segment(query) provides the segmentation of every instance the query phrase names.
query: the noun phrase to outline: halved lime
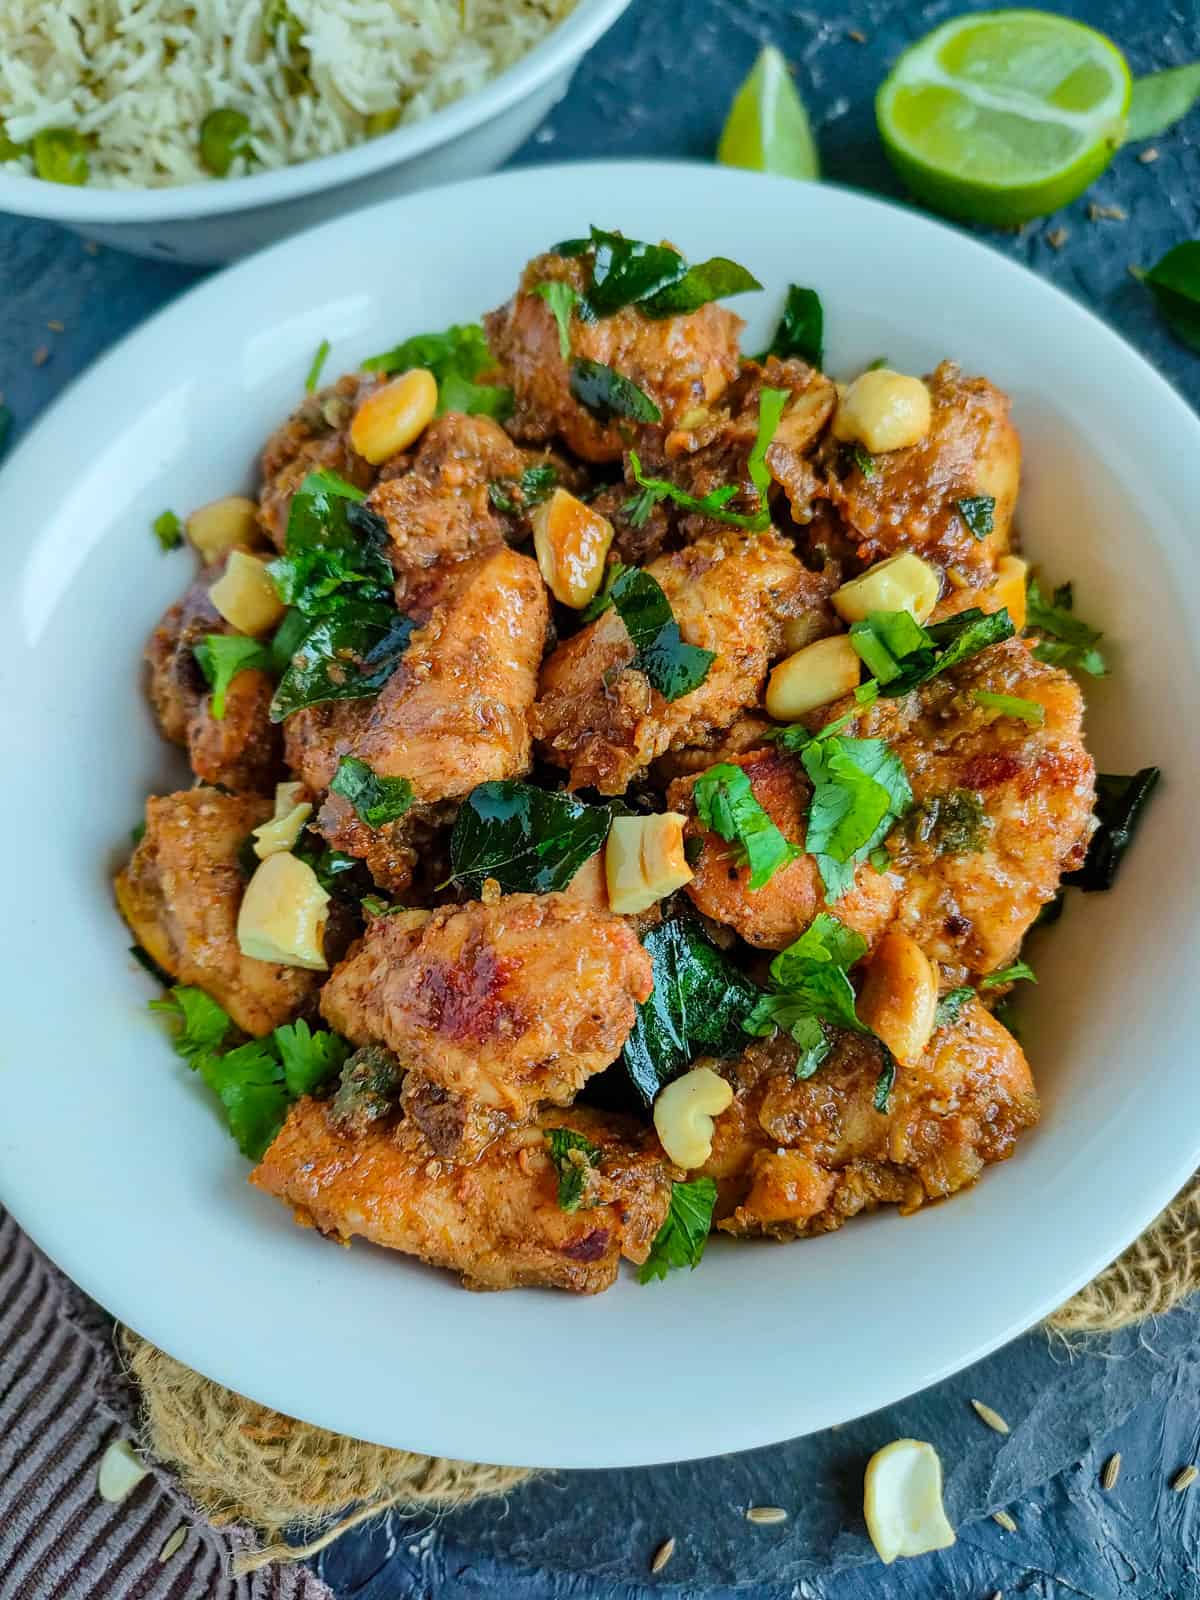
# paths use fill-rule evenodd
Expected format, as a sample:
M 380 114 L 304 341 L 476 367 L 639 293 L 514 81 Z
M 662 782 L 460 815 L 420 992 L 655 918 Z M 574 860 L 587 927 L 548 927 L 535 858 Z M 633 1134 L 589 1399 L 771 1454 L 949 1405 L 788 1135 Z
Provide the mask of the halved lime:
M 770 45 L 763 47 L 750 74 L 737 91 L 720 138 L 717 157 L 720 163 L 804 179 L 819 178 L 819 160 L 806 111 L 780 50 Z
M 1069 19 L 1034 10 L 1004 10 L 966 15 L 941 25 L 905 52 L 879 90 L 876 101 L 877 124 L 890 160 L 916 196 L 935 209 L 976 222 L 1010 226 L 1050 212 L 1076 197 L 1103 171 L 1122 142 L 1131 89 L 1130 71 L 1120 50 L 1103 34 Z

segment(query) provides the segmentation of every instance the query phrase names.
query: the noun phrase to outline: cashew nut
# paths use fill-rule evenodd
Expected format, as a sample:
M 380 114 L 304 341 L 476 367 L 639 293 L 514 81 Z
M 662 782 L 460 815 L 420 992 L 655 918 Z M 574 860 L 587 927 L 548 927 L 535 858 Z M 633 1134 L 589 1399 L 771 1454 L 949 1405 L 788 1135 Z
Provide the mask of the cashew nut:
M 710 1068 L 698 1066 L 665 1086 L 659 1093 L 654 1103 L 653 1118 L 660 1142 L 671 1161 L 686 1171 L 703 1166 L 712 1153 L 713 1117 L 727 1109 L 733 1100 L 732 1085 Z

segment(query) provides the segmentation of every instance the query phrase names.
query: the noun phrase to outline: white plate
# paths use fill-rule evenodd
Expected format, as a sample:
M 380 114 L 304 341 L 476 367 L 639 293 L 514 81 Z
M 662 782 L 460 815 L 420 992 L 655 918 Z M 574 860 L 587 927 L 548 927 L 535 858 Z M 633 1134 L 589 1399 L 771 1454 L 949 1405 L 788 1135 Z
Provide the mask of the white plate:
M 1051 287 L 959 233 L 853 193 L 711 168 L 644 164 L 531 169 L 386 204 L 289 241 L 200 286 L 129 338 L 66 393 L 0 473 L 9 562 L 0 607 L 0 739 L 9 764 L 0 1194 L 37 1241 L 107 1309 L 193 1368 L 282 1411 L 361 1438 L 469 1459 L 575 1467 L 644 1464 L 765 1444 L 854 1417 L 940 1379 L 1027 1328 L 1117 1254 L 1181 1185 L 1200 1159 L 1200 1074 L 1196 1073 L 1200 912 L 1193 865 L 1200 733 L 1194 526 L 1200 499 L 1200 425 L 1180 399 L 1113 333 Z M 1046 1107 L 1040 1127 L 971 1191 L 907 1220 L 884 1214 L 812 1242 L 787 1246 L 713 1243 L 699 1270 L 642 1288 L 630 1276 L 598 1300 L 535 1292 L 471 1296 L 452 1279 L 360 1243 L 344 1251 L 293 1225 L 283 1207 L 245 1185 L 246 1168 L 208 1101 L 144 1010 L 151 986 L 130 964 L 107 884 L 148 791 L 180 774 L 154 733 L 138 680 L 145 634 L 188 577 L 187 557 L 158 553 L 149 520 L 251 484 L 256 447 L 295 401 L 316 344 L 331 338 L 330 375 L 404 335 L 468 319 L 507 297 L 527 256 L 593 221 L 746 262 L 770 288 L 738 303 L 751 320 L 746 349 L 762 343 L 789 279 L 816 286 L 825 302 L 830 370 L 849 374 L 877 355 L 919 372 L 949 354 L 1011 392 L 1028 459 L 1019 521 L 1051 580 L 1074 577 L 1081 612 L 1107 629 L 1116 675 L 1090 690 L 1090 741 L 1107 771 L 1159 762 L 1168 774 L 1114 893 L 1075 898 L 1036 956 L 1042 984 L 1022 997 L 1027 1041 Z

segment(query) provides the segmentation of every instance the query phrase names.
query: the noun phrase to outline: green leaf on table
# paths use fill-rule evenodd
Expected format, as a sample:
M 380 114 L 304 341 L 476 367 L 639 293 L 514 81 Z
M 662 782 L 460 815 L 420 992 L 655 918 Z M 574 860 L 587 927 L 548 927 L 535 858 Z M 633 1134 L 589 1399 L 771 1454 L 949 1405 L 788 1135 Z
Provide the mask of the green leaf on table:
M 330 784 L 330 790 L 349 802 L 362 822 L 373 830 L 400 819 L 410 810 L 413 800 L 412 784 L 406 777 L 379 776 L 367 763 L 354 756 L 342 756 Z
M 1125 135 L 1125 143 L 1144 140 L 1164 133 L 1189 111 L 1200 97 L 1200 61 L 1144 75 L 1133 81 Z
M 1200 351 L 1200 241 L 1185 241 L 1173 247 L 1145 275 L 1143 281 L 1153 294 L 1159 310 L 1175 334 L 1194 350 Z
M 717 1194 L 716 1183 L 710 1178 L 698 1178 L 691 1182 L 674 1182 L 666 1219 L 653 1240 L 650 1252 L 638 1275 L 640 1283 L 645 1284 L 656 1278 L 664 1280 L 671 1270 L 696 1267 L 702 1257 L 710 1230 Z
M 754 892 L 764 886 L 776 872 L 802 854 L 800 848 L 786 839 L 756 797 L 746 772 L 740 767 L 727 763 L 720 763 L 707 770 L 697 780 L 692 793 L 698 817 L 706 827 L 737 847 L 734 859 L 750 868 L 749 889 Z
M 564 792 L 550 791 L 514 779 L 486 782 L 472 790 L 459 810 L 451 835 L 450 858 L 453 880 L 470 895 L 479 896 L 485 878 L 495 879 L 506 893 L 551 893 L 565 889 L 581 866 L 604 845 L 613 814 L 608 806 L 589 805 Z
M 270 650 L 257 640 L 237 634 L 209 634 L 193 646 L 193 654 L 211 691 L 210 714 L 216 720 L 223 720 L 226 709 L 226 695 L 233 680 L 242 670 L 255 669 L 270 672 L 274 666 Z

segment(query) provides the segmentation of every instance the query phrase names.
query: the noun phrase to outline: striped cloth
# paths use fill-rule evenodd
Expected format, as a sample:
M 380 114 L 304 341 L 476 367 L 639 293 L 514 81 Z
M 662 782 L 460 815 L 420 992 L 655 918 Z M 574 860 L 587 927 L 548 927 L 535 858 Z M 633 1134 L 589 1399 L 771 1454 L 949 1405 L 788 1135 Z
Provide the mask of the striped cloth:
M 228 1574 L 231 1556 L 255 1543 L 250 1529 L 236 1525 L 217 1530 L 202 1519 L 165 1468 L 154 1467 L 121 1505 L 107 1504 L 96 1491 L 100 1458 L 114 1439 L 134 1439 L 137 1398 L 116 1360 L 113 1323 L 35 1248 L 9 1215 L 0 1208 L 0 1600 L 333 1600 L 332 1592 L 306 1566 L 272 1567 L 236 1580 Z M 180 1526 L 187 1530 L 182 1544 L 162 1562 L 159 1554 Z

